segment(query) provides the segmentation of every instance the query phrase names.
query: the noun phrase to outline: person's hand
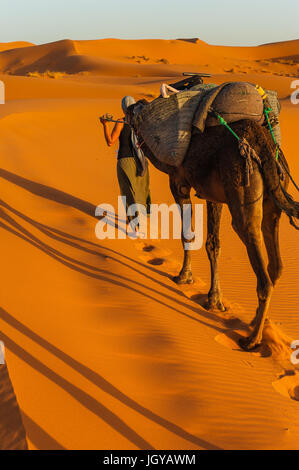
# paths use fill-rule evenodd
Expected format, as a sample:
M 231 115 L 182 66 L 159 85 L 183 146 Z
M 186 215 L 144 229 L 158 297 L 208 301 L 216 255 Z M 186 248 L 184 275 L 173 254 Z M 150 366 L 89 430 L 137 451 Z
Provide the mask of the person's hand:
M 102 115 L 100 118 L 100 122 L 104 125 L 108 122 L 107 121 L 106 115 Z

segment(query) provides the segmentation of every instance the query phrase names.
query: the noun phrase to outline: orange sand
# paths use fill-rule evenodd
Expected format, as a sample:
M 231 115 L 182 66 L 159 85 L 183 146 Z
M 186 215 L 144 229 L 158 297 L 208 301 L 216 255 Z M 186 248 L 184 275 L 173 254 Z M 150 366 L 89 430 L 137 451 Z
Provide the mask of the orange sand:
M 281 246 L 285 269 L 271 302 L 271 316 L 275 326 L 268 333 L 268 354 L 241 352 L 236 343 L 241 322 L 232 320 L 233 315 L 248 324 L 254 314 L 256 306 L 255 280 L 244 247 L 230 227 L 230 217 L 226 208 L 222 224 L 221 278 L 224 295 L 231 307 L 230 314 L 219 316 L 201 308 L 209 287 L 209 265 L 204 249 L 194 254 L 193 268 L 197 283 L 179 288 L 169 278 L 179 270 L 182 254 L 180 241 L 96 240 L 94 233 L 96 220 L 93 216 L 96 205 L 103 203 L 117 205 L 118 187 L 116 177 L 115 149 L 107 149 L 97 118 L 106 111 L 120 117 L 120 98 L 126 94 L 152 99 L 158 92 L 161 81 L 175 82 L 183 71 L 201 71 L 215 74 L 209 81 L 245 80 L 278 90 L 282 103 L 281 117 L 283 144 L 294 177 L 299 179 L 298 136 L 299 108 L 290 104 L 291 82 L 298 73 L 298 54 L 299 40 L 250 48 L 222 47 L 184 41 L 123 41 L 111 39 L 98 41 L 64 41 L 38 46 L 26 46 L 0 53 L 0 78 L 6 85 L 6 105 L 0 107 L 1 211 L 2 280 L 1 284 L 0 337 L 5 343 L 10 374 L 21 409 L 30 449 L 284 449 L 299 448 L 298 375 L 284 375 L 294 367 L 285 357 L 285 336 L 299 340 L 298 311 L 298 235 L 283 215 L 281 227 Z M 167 176 L 150 167 L 153 202 L 173 203 Z

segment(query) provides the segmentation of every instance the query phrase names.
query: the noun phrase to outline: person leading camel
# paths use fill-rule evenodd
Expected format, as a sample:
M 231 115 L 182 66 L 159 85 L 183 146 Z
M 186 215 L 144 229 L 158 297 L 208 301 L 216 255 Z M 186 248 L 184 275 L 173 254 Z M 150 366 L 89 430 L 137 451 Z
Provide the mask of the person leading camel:
M 151 201 L 148 164 L 145 159 L 144 168 L 137 157 L 132 140 L 132 134 L 131 127 L 125 121 L 124 117 L 116 122 L 111 133 L 110 131 L 107 118 L 103 116 L 99 119 L 103 125 L 106 143 L 110 147 L 119 140 L 119 146 L 117 160 L 117 174 L 121 195 L 126 197 L 126 209 L 128 214 L 128 207 L 134 204 L 139 204 L 145 208 L 145 212 L 149 215 Z M 125 115 L 129 106 L 136 103 L 132 96 L 125 96 L 121 103 L 122 109 Z M 129 221 L 134 217 L 128 216 Z

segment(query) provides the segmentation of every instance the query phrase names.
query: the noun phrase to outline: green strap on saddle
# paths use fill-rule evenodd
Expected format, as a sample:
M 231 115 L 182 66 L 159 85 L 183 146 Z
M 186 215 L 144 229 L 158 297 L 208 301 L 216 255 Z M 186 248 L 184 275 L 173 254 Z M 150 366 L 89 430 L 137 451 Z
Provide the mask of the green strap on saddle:
M 270 124 L 269 114 L 272 110 L 270 107 L 264 108 L 264 113 L 266 117 L 267 123 L 272 137 L 276 147 L 276 155 L 275 157 L 277 161 L 278 159 L 279 151 L 279 147 L 276 141 L 271 123 Z M 220 125 L 224 125 L 232 134 L 238 141 L 242 140 L 240 138 L 233 130 L 228 124 L 223 117 L 218 114 L 214 109 L 213 111 L 214 113 L 217 117 L 219 121 Z
M 273 108 L 264 106 L 264 112 L 270 132 L 274 142 L 276 149 L 276 153 L 275 158 L 277 162 L 277 164 L 280 168 L 280 163 L 281 163 L 285 171 L 289 177 L 296 189 L 299 191 L 299 187 L 298 186 L 291 175 L 288 169 L 283 160 L 283 159 L 279 158 L 280 162 L 279 164 L 278 159 L 281 150 L 279 145 L 276 141 L 271 123 L 269 117 L 269 113 L 273 110 L 271 109 Z M 218 114 L 215 110 L 211 109 L 215 115 L 218 119 L 220 124 L 225 126 L 240 143 L 241 140 L 233 130 L 228 124 L 223 117 Z M 295 226 L 297 228 L 293 221 L 291 216 L 290 221 L 291 219 L 291 224 Z
M 269 114 L 272 110 L 273 109 L 269 107 L 265 107 L 264 109 L 264 113 L 266 117 L 267 123 L 272 137 L 276 147 L 276 160 L 278 159 L 279 149 L 278 150 L 278 145 L 277 143 L 274 135 L 272 126 L 270 122 L 269 115 Z
M 233 130 L 228 124 L 223 117 L 218 114 L 214 109 L 213 111 L 215 115 L 216 115 L 218 119 L 220 124 L 225 126 L 234 136 L 239 142 L 241 140 Z

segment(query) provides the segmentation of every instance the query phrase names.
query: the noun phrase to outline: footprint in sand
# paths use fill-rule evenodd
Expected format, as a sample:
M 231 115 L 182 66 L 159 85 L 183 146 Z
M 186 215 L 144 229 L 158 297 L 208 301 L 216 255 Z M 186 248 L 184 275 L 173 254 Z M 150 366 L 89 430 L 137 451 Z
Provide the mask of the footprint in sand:
M 163 270 L 164 274 L 171 279 L 176 276 L 177 276 L 180 271 L 181 267 L 180 259 L 172 256 L 172 251 L 165 248 L 159 246 L 161 240 L 156 240 L 155 243 L 148 243 L 144 241 L 139 240 L 135 245 L 136 249 L 140 252 L 139 257 L 141 260 L 153 266 L 163 266 Z M 187 297 L 191 299 L 192 295 L 198 294 L 198 289 L 203 287 L 207 284 L 198 277 L 194 277 L 194 282 L 190 290 L 190 284 L 177 285 L 177 288 Z
M 142 251 L 149 252 L 150 252 L 154 250 L 155 248 L 155 246 L 153 245 L 147 245 L 142 248 L 144 250 Z
M 166 249 L 159 246 L 159 240 L 155 245 L 154 243 L 150 244 L 145 242 L 141 240 L 137 240 L 139 241 L 135 244 L 136 249 L 144 254 L 149 253 L 156 255 L 164 255 L 164 256 L 168 255 L 172 252 L 171 251 Z M 150 256 L 152 255 L 148 255 L 146 256 Z
M 143 261 L 153 266 L 160 266 L 165 265 L 168 270 L 172 270 L 176 268 L 178 264 L 177 261 L 175 261 L 170 257 L 171 251 L 166 249 L 159 246 L 159 242 L 156 244 L 151 244 L 144 242 L 138 241 L 140 242 L 135 244 L 136 248 L 140 253 L 139 258 Z
M 177 276 L 180 271 L 181 267 L 179 259 L 175 258 L 175 259 L 171 256 L 172 252 L 170 250 L 163 248 L 159 245 L 161 240 L 158 240 L 154 243 L 148 243 L 144 241 L 139 240 L 135 245 L 136 249 L 140 252 L 139 257 L 141 260 L 153 266 L 163 266 L 163 271 L 167 273 L 168 277 L 171 278 Z M 194 281 L 191 288 L 189 284 L 176 285 L 186 297 L 190 299 L 194 296 L 198 295 L 198 289 L 206 286 L 206 283 L 201 279 L 197 277 L 193 277 Z
M 166 260 L 162 258 L 155 258 L 148 260 L 148 264 L 154 265 L 156 266 L 164 264 Z
M 243 322 L 234 314 L 233 315 L 232 311 L 236 312 L 229 303 L 223 298 L 223 305 L 225 309 L 223 312 L 218 309 L 211 309 L 207 307 L 208 299 L 208 295 L 204 293 L 199 293 L 195 290 L 190 290 L 190 289 L 183 293 L 187 296 L 210 314 L 215 316 L 215 319 L 221 320 L 227 328 L 243 328 L 244 326 Z M 206 285 L 201 279 L 197 284 Z M 196 284 L 196 289 L 198 286 Z
M 289 371 L 283 376 L 278 380 L 273 382 L 272 385 L 277 392 L 287 398 L 291 398 L 292 400 L 299 401 L 299 373 L 298 373 L 294 371 Z

